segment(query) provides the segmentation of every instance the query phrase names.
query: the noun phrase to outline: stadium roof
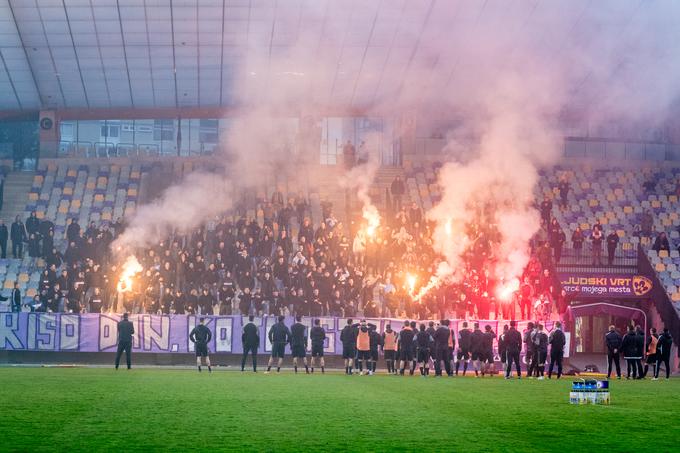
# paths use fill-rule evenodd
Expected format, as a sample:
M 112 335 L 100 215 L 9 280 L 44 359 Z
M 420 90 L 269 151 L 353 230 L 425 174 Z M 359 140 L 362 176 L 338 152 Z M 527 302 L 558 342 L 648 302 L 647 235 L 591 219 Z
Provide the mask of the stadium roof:
M 538 1 L 512 2 L 505 0 L 466 1 L 406 0 L 0 0 L 0 111 L 32 111 L 42 108 L 77 109 L 229 108 L 235 105 L 235 81 L 245 73 L 255 74 L 254 64 L 267 78 L 301 76 L 288 52 L 302 33 L 315 47 L 315 56 L 330 73 L 315 88 L 314 95 L 323 98 L 325 105 L 354 108 L 365 99 L 373 99 L 421 76 L 408 69 L 415 65 L 443 75 L 432 82 L 444 91 L 450 82 L 448 75 L 458 66 L 465 67 L 464 57 L 443 47 L 434 50 L 423 43 L 441 41 L 456 43 L 471 38 L 447 33 L 462 22 L 487 21 L 491 31 L 523 29 L 537 9 L 550 18 L 541 17 L 539 41 L 550 35 L 551 20 L 560 20 L 560 9 L 554 6 L 543 8 Z M 638 12 L 639 2 L 609 2 L 613 14 L 623 24 Z M 590 2 L 581 0 L 576 8 L 587 8 Z M 512 36 L 508 30 L 504 40 L 512 42 Z M 288 65 L 271 64 L 288 59 Z M 573 35 L 580 35 L 576 23 Z

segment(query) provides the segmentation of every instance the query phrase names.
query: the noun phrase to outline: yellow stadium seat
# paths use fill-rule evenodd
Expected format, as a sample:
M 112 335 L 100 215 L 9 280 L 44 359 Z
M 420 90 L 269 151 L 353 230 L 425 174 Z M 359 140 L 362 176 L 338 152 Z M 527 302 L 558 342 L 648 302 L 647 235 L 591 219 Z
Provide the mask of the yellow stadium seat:
M 39 185 L 41 186 L 43 184 L 44 178 L 42 175 L 35 175 L 34 178 L 34 183 L 35 185 Z
M 672 295 L 672 300 L 675 302 L 680 302 L 680 292 L 677 292 Z
M 623 189 L 619 188 L 618 188 L 614 190 L 614 194 L 618 196 L 622 196 L 624 194 Z
M 18 281 L 24 283 L 29 281 L 29 275 L 26 273 L 21 273 L 18 278 Z
M 6 280 L 4 284 L 4 288 L 7 289 L 13 289 L 14 286 L 14 282 L 10 280 Z
M 665 226 L 671 226 L 673 223 L 672 219 L 668 218 L 663 220 L 662 223 Z
M 95 202 L 103 202 L 104 200 L 104 195 L 102 194 L 95 194 L 94 199 Z
M 640 240 L 641 244 L 644 245 L 649 245 L 650 243 L 650 238 L 646 237 L 641 237 Z
M 674 202 L 674 203 L 678 201 L 678 196 L 676 195 L 669 195 L 668 197 L 668 201 L 670 202 Z
M 140 172 L 135 170 L 130 173 L 130 178 L 133 179 L 138 179 L 140 176 Z
M 611 201 L 615 201 L 616 199 L 616 198 L 615 194 L 612 193 L 607 195 L 607 200 L 611 202 Z
M 664 250 L 660 250 L 658 253 L 658 256 L 661 258 L 668 258 L 669 256 L 669 255 L 668 251 Z
M 608 211 L 606 214 L 606 217 L 609 219 L 616 219 L 617 217 L 616 213 L 612 211 Z
M 654 208 L 660 208 L 661 206 L 661 202 L 657 200 L 652 200 L 651 203 L 651 207 Z
M 589 206 L 591 207 L 595 207 L 599 205 L 599 204 L 598 200 L 594 199 L 590 199 L 592 200 L 589 200 Z
M 678 213 L 676 212 L 672 212 L 669 214 L 669 218 L 673 220 L 678 220 L 680 217 Z
M 64 187 L 63 192 L 64 195 L 72 195 L 73 193 L 73 188 L 69 187 Z
M 104 185 L 104 187 L 107 183 L 107 177 L 103 176 L 101 176 L 97 178 L 97 185 Z
M 30 297 L 34 297 L 37 293 L 36 289 L 34 288 L 28 288 L 26 292 L 26 296 Z
M 102 220 L 111 220 L 112 218 L 112 216 L 110 212 L 103 212 L 102 215 Z
M 67 172 L 67 176 L 72 177 L 76 177 L 77 175 L 77 170 L 75 169 L 69 169 Z
M 590 227 L 588 223 L 582 223 L 580 226 L 582 230 L 586 230 Z
M 627 214 L 629 214 L 633 213 L 633 209 L 632 206 L 626 206 L 623 208 L 623 212 Z
M 44 211 L 38 211 L 36 212 L 36 216 L 39 220 L 40 219 L 44 218 L 45 214 Z
M 132 196 L 136 196 L 137 194 L 137 189 L 133 188 L 129 188 L 127 192 L 127 195 Z
M 609 219 L 605 216 L 604 216 L 599 219 L 601 224 L 604 225 L 608 224 L 609 223 Z
M 655 270 L 658 272 L 664 272 L 666 270 L 665 265 L 666 264 L 661 263 L 657 263 L 655 267 Z
M 80 208 L 81 206 L 81 200 L 77 199 L 71 202 L 71 207 Z
M 48 163 L 47 168 L 48 172 L 51 173 L 56 172 L 57 168 L 57 164 L 55 163 Z
M 586 181 L 585 181 L 581 183 L 581 187 L 582 189 L 586 189 L 590 188 L 590 183 Z
M 29 200 L 33 201 L 37 201 L 39 198 L 39 194 L 37 193 L 29 193 Z
M 57 212 L 65 214 L 68 213 L 68 205 L 60 205 Z
M 625 234 L 625 231 L 623 230 L 617 230 L 617 235 L 621 238 L 623 238 Z
M 623 251 L 624 250 L 632 250 L 633 247 L 631 243 L 626 242 L 622 244 Z

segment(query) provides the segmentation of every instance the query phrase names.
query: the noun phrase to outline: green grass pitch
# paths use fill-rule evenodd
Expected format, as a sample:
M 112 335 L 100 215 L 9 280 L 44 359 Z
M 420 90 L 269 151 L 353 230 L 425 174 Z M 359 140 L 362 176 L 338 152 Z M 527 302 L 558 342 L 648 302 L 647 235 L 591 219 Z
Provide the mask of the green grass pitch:
M 99 368 L 0 368 L 0 451 L 182 451 L 193 450 L 270 451 L 463 451 L 536 452 L 559 451 L 581 452 L 678 451 L 678 410 L 680 406 L 680 379 L 655 381 L 613 381 L 611 406 L 573 406 L 567 403 L 571 380 L 552 381 L 457 378 L 431 378 L 386 376 L 346 376 L 334 373 L 307 375 L 287 371 L 271 375 L 219 371 L 211 373 L 186 370 L 150 369 L 119 370 Z

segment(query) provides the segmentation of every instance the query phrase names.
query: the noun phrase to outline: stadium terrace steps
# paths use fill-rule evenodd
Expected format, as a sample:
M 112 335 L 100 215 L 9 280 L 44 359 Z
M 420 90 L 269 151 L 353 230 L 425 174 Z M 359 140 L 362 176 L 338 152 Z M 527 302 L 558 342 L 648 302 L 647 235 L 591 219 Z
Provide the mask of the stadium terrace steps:
M 4 182 L 3 200 L 2 211 L 0 211 L 0 218 L 3 219 L 8 228 L 14 220 L 17 215 L 23 216 L 25 207 L 32 184 L 34 176 L 34 172 L 27 172 L 15 171 L 8 174 Z
M 401 176 L 404 181 L 404 184 L 407 185 L 404 175 L 404 170 L 400 167 L 380 167 L 374 179 L 370 194 L 374 204 L 383 212 L 389 208 L 388 203 L 389 198 L 387 194 L 391 197 L 390 187 L 393 181 L 397 176 Z M 408 186 L 403 201 L 404 203 L 410 200 Z

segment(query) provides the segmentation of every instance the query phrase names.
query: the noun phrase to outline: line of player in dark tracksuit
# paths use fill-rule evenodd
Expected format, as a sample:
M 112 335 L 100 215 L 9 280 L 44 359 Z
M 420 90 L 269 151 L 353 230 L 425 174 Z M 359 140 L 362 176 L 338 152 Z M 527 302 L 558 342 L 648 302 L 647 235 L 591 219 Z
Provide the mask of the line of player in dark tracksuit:
M 608 365 L 607 378 L 609 379 L 613 371 L 612 363 L 615 367 L 617 379 L 621 379 L 620 355 L 622 354 L 627 364 L 627 372 L 626 379 L 645 379 L 650 365 L 653 365 L 654 375 L 653 380 L 657 380 L 661 364 L 665 366 L 667 380 L 670 374 L 670 349 L 672 345 L 672 338 L 668 329 L 664 328 L 663 333 L 659 336 L 655 328 L 651 328 L 645 345 L 645 334 L 640 326 L 629 326 L 628 331 L 623 337 L 617 332 L 615 326 L 611 325 L 605 337 L 605 344 L 607 349 Z M 646 357 L 644 368 L 642 362 L 643 357 Z
M 405 375 L 408 368 L 408 375 L 413 375 L 418 365 L 422 376 L 429 376 L 431 360 L 434 365 L 436 376 L 442 376 L 444 371 L 449 376 L 458 375 L 461 362 L 464 376 L 471 361 L 476 376 L 495 375 L 493 345 L 496 335 L 488 324 L 481 331 L 479 323 L 475 322 L 472 331 L 464 321 L 456 338 L 448 319 L 441 320 L 437 326 L 433 321 L 419 326 L 413 321 L 405 321 L 401 330 L 396 333 L 388 323 L 382 335 L 377 332 L 377 326 L 363 320 L 357 324 L 349 318 L 340 335 L 346 375 L 354 374 L 355 364 L 360 374 L 375 374 L 381 349 L 384 354 L 388 373 Z M 498 351 L 508 379 L 514 363 L 518 377 L 521 377 L 520 355 L 524 345 L 526 349 L 527 376 L 543 379 L 550 345 L 550 365 L 547 378 L 552 378 L 553 369 L 557 366 L 557 378 L 561 378 L 565 339 L 559 321 L 549 336 L 545 333 L 542 325 L 530 323 L 524 335 L 517 331 L 515 322 L 511 321 L 498 339 Z M 286 344 L 290 344 L 295 372 L 301 358 L 307 373 L 313 372 L 317 358 L 323 373 L 325 368 L 323 355 L 326 335 L 319 319 L 314 319 L 314 327 L 308 332 L 299 315 L 290 329 L 284 324 L 285 317 L 279 317 L 278 322 L 270 328 L 268 337 L 272 345 L 272 352 L 267 373 L 277 360 L 277 373 L 281 369 Z M 311 371 L 306 354 L 309 339 L 312 344 L 312 354 Z
M 498 348 L 502 363 L 505 367 L 505 379 L 511 378 L 512 365 L 515 365 L 517 377 L 521 378 L 520 354 L 524 343 L 527 365 L 527 376 L 544 380 L 545 368 L 548 357 L 548 346 L 550 346 L 550 361 L 548 373 L 548 379 L 552 378 L 553 369 L 557 368 L 557 379 L 561 378 L 563 369 L 562 365 L 563 361 L 566 338 L 561 328 L 561 322 L 555 322 L 555 327 L 549 336 L 545 333 L 543 324 L 528 323 L 528 327 L 523 336 L 517 331 L 515 322 L 511 321 L 509 327 L 504 325 L 504 330 L 498 341 Z

